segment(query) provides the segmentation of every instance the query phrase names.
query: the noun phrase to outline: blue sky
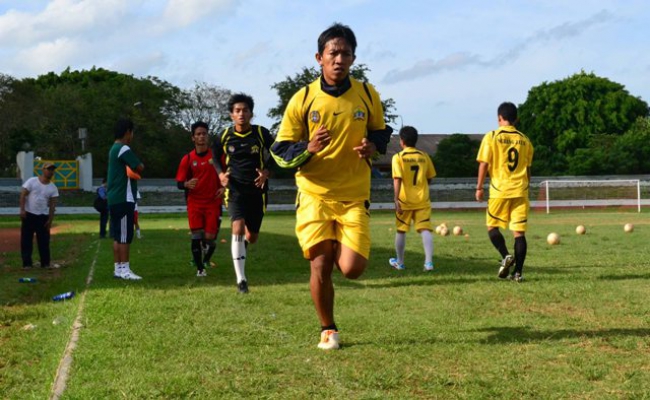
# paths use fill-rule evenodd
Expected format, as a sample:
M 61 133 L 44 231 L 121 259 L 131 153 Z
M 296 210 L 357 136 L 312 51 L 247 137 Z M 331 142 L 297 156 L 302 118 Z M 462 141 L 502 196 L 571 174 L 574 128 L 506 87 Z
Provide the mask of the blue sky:
M 296 73 L 304 66 L 315 66 L 316 37 L 334 21 L 349 25 L 358 37 L 357 60 L 372 69 L 368 76 L 383 97 L 394 98 L 402 123 L 415 126 L 422 133 L 483 133 L 496 127 L 496 108 L 501 101 L 524 102 L 529 90 L 540 83 L 563 79 L 583 69 L 624 85 L 631 94 L 650 102 L 650 53 L 647 39 L 650 35 L 650 2 L 637 0 L 585 0 L 577 2 L 563 0 L 525 1 L 447 1 L 341 0 L 335 1 L 239 0 L 0 0 L 0 72 L 19 78 L 32 77 L 52 71 L 59 73 L 67 67 L 77 71 L 95 66 L 139 76 L 156 76 L 184 89 L 199 81 L 250 94 L 256 99 L 255 122 L 269 126 L 272 122 L 265 113 L 279 101 L 270 85 Z

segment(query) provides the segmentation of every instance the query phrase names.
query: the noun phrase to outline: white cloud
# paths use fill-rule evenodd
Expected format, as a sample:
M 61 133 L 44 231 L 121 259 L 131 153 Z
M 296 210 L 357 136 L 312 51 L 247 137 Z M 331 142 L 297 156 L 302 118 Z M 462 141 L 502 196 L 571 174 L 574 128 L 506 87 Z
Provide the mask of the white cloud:
M 33 47 L 18 52 L 14 61 L 23 65 L 27 69 L 33 71 L 57 71 L 64 66 L 69 66 L 76 67 L 75 58 L 81 51 L 81 46 L 79 42 L 66 38 L 59 38 L 49 42 L 43 42 Z
M 164 21 L 166 25 L 174 27 L 185 27 L 214 13 L 227 10 L 236 5 L 239 1 L 231 0 L 169 0 L 163 14 Z
M 73 36 L 93 35 L 94 32 L 100 32 L 109 27 L 116 30 L 120 28 L 120 22 L 126 23 L 124 16 L 128 11 L 129 0 L 104 0 L 100 1 L 84 0 L 53 0 L 39 12 L 33 13 L 11 10 L 0 16 L 0 45 L 18 47 L 33 45 L 42 41 L 51 42 L 57 39 Z

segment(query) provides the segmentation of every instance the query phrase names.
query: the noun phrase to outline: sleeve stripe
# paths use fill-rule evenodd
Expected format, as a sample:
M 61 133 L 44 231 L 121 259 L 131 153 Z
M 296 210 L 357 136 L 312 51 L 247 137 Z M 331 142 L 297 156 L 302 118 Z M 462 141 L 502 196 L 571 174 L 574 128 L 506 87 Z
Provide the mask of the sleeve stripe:
M 296 157 L 288 161 L 277 155 L 272 152 L 271 153 L 274 159 L 278 165 L 282 168 L 296 168 L 304 163 L 310 158 L 311 154 L 306 150 L 300 154 Z

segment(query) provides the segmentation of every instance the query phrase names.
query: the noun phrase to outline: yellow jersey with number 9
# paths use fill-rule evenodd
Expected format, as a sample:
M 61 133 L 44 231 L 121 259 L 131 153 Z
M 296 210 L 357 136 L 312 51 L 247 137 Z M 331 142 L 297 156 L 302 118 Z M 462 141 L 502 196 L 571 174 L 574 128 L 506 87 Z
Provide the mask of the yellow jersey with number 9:
M 477 162 L 484 162 L 488 164 L 488 172 L 490 179 L 489 198 L 507 198 L 528 197 L 529 182 L 528 169 L 532 163 L 534 150 L 531 142 L 528 137 L 511 126 L 503 126 L 496 130 L 489 132 L 483 137 L 477 157 Z

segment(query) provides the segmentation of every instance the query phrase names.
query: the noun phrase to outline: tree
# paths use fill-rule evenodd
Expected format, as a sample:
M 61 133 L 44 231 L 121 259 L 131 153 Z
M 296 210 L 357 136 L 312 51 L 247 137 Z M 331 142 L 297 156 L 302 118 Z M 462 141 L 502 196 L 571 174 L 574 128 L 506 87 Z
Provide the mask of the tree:
M 294 94 L 303 87 L 308 85 L 320 76 L 320 71 L 313 67 L 303 67 L 301 71 L 295 74 L 293 77 L 287 76 L 284 81 L 278 82 L 270 86 L 277 92 L 279 99 L 277 106 L 272 108 L 268 111 L 267 116 L 276 120 L 270 130 L 277 131 L 289 101 Z M 382 103 L 386 123 L 394 122 L 398 116 L 392 112 L 395 110 L 395 102 L 392 98 L 382 99 Z M 368 82 L 367 73 L 371 71 L 364 63 L 357 65 L 353 65 L 350 70 L 350 75 L 354 78 L 362 82 Z
M 542 84 L 531 89 L 525 102 L 519 106 L 520 129 L 529 136 L 535 147 L 533 170 L 536 175 L 553 175 L 564 174 L 570 169 L 569 162 L 579 149 L 587 149 L 593 135 L 621 135 L 628 130 L 637 118 L 648 116 L 649 111 L 648 104 L 639 98 L 630 95 L 624 86 L 593 74 L 583 71 L 563 80 Z M 584 160 L 584 154 L 573 160 Z
M 12 91 L 4 96 L 0 108 L 3 123 L 0 127 L 0 136 L 7 135 L 12 151 L 16 151 L 18 146 L 30 145 L 36 154 L 44 158 L 70 159 L 86 152 L 92 152 L 94 175 L 100 177 L 106 173 L 108 151 L 114 140 L 113 126 L 118 117 L 132 117 L 136 126 L 136 138 L 133 147 L 142 157 L 147 169 L 145 173 L 147 177 L 164 177 L 173 176 L 179 159 L 191 145 L 187 135 L 181 134 L 184 130 L 170 117 L 179 106 L 176 100 L 180 90 L 170 84 L 155 77 L 139 78 L 99 68 L 94 68 L 88 71 L 72 71 L 68 68 L 59 74 L 51 72 L 36 78 L 26 78 L 13 83 Z M 83 151 L 78 136 L 78 128 L 87 128 L 88 136 Z M 3 160 L 13 160 L 14 154 L 2 154 Z
M 222 131 L 226 125 L 230 120 L 228 106 L 228 101 L 232 94 L 230 90 L 208 84 L 204 82 L 199 84 L 198 81 L 192 89 L 181 91 L 178 95 L 177 102 L 180 104 L 173 117 L 178 123 L 188 131 L 191 131 L 191 125 L 195 122 L 202 121 L 208 124 L 210 128 L 209 133 L 214 135 Z
M 480 146 L 480 141 L 474 140 L 468 135 L 456 133 L 440 141 L 437 148 L 435 155 L 432 157 L 436 171 L 439 177 L 472 177 L 477 175 L 477 168 L 476 155 Z

